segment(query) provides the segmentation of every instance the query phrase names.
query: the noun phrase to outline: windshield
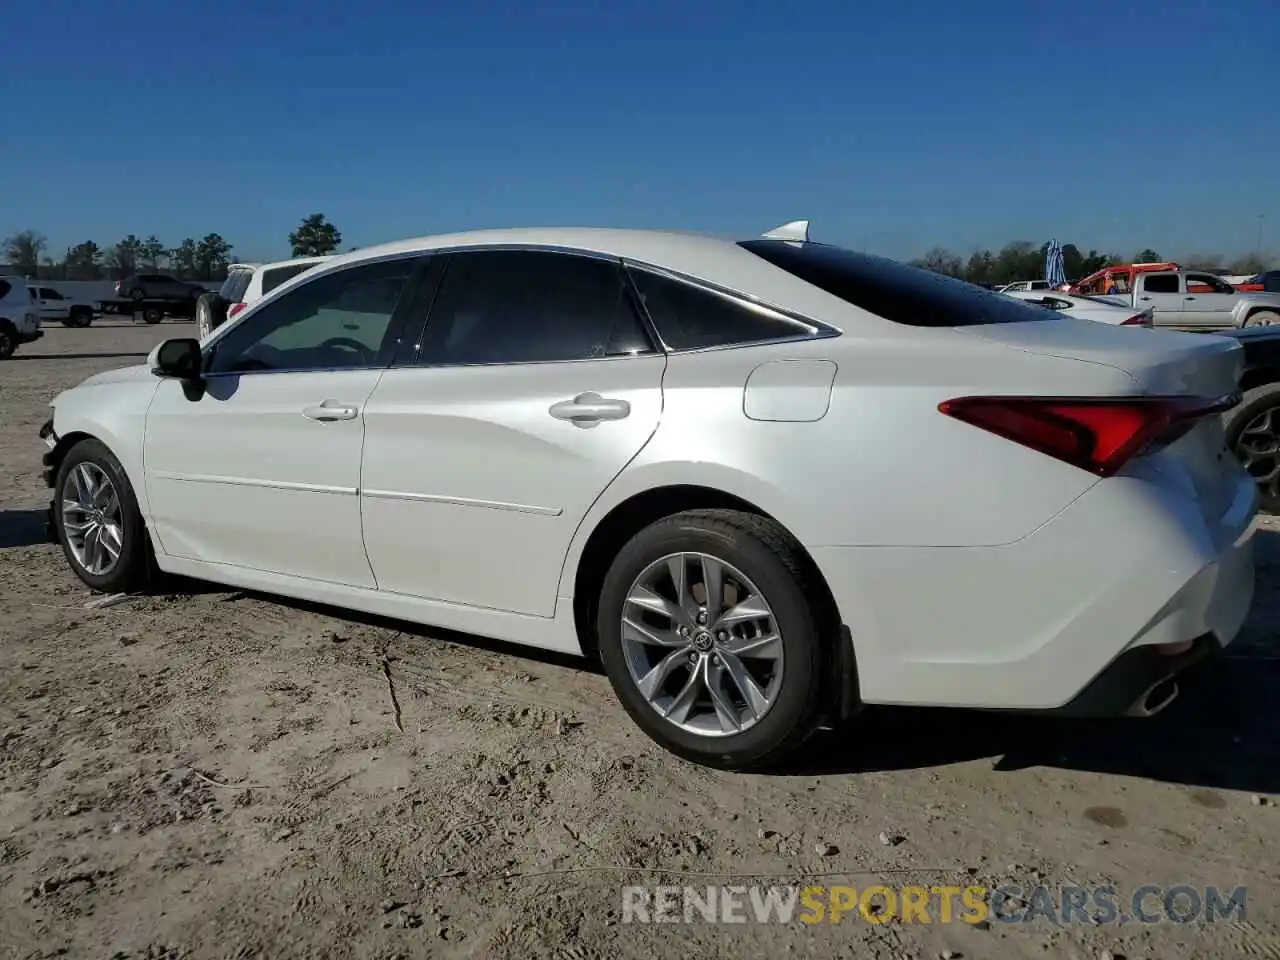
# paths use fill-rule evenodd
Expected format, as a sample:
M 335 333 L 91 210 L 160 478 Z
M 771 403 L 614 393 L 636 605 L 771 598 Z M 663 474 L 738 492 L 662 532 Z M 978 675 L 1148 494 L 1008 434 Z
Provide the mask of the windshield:
M 809 283 L 849 303 L 888 320 L 906 325 L 951 327 L 984 324 L 1044 321 L 1049 315 L 1021 301 L 941 274 L 879 257 L 824 244 L 762 239 L 742 242 L 740 246 Z

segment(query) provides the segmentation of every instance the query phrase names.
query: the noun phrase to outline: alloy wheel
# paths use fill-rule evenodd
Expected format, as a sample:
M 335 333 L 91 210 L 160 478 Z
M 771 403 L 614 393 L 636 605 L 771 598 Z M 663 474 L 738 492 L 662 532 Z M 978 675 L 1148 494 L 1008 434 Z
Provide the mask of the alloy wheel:
M 650 563 L 635 580 L 626 595 L 621 626 L 622 649 L 630 677 L 647 703 L 661 718 L 687 732 L 703 736 L 736 735 L 754 726 L 776 702 L 783 678 L 783 643 L 774 613 L 760 590 L 737 568 L 709 554 L 688 552 L 669 555 Z
M 117 490 L 108 475 L 96 464 L 85 461 L 71 469 L 64 484 L 62 504 L 62 520 L 67 541 L 76 560 L 87 573 L 101 577 L 112 571 L 118 563 L 123 547 L 123 514 Z

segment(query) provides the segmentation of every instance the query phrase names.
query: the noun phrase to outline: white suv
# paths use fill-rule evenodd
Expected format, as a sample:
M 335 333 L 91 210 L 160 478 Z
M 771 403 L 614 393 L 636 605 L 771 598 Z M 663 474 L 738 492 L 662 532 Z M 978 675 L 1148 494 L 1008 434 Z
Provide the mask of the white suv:
M 229 319 L 233 318 L 250 304 L 263 297 L 287 281 L 316 265 L 329 260 L 332 256 L 318 256 L 259 264 L 232 264 L 228 269 L 227 277 L 216 294 L 202 296 L 196 305 L 197 337 L 202 340 Z
M 19 345 L 37 340 L 43 336 L 39 315 L 31 298 L 25 279 L 18 277 L 0 277 L 0 360 L 9 358 Z

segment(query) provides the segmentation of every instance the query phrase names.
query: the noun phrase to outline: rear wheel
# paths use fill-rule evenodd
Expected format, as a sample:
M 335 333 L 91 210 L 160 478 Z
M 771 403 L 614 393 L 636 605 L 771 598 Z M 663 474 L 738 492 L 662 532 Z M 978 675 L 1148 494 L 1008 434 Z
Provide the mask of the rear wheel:
M 1228 445 L 1258 484 L 1261 509 L 1269 513 L 1280 513 L 1280 383 L 1271 383 L 1255 387 L 1245 392 L 1241 403 L 1226 414 L 1224 426 Z
M 77 328 L 85 328 L 91 325 L 93 318 L 92 310 L 84 309 L 76 309 L 71 312 L 68 325 Z
M 0 360 L 7 359 L 12 356 L 16 349 L 17 343 L 16 337 L 14 331 L 8 321 L 0 321 Z
M 139 302 L 145 299 L 145 291 L 141 288 L 136 288 L 129 292 L 130 297 L 134 302 Z
M 628 713 L 648 735 L 674 753 L 700 763 L 732 769 L 766 768 L 779 762 L 814 731 L 824 707 L 824 676 L 833 652 L 822 634 L 833 625 L 823 623 L 808 599 L 821 594 L 808 572 L 799 545 L 774 522 L 751 514 L 725 510 L 700 510 L 678 514 L 648 526 L 625 545 L 613 562 L 602 586 L 597 627 L 601 659 L 613 686 Z
M 163 318 L 163 314 L 161 310 L 157 308 L 149 308 L 143 311 L 143 318 L 146 323 L 151 324 L 157 324 L 161 322 Z
M 133 490 L 125 471 L 107 447 L 95 438 L 77 443 L 68 453 L 60 466 L 55 484 L 54 518 L 57 535 L 71 568 L 80 580 L 93 589 L 105 592 L 133 592 L 146 585 L 150 568 L 144 526 Z
M 1280 325 L 1280 313 L 1267 310 L 1263 310 L 1254 312 L 1247 317 L 1244 324 L 1245 327 L 1250 327 Z

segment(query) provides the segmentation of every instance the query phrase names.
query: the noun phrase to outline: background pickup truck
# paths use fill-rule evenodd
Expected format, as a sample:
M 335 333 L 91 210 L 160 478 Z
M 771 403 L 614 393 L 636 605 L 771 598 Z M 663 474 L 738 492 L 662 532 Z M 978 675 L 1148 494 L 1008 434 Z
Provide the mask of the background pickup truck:
M 28 288 L 33 302 L 42 322 L 57 321 L 68 327 L 87 327 L 92 323 L 94 312 L 91 304 L 77 301 L 48 286 L 30 285 Z
M 1152 308 L 1154 328 L 1194 330 L 1217 330 L 1244 327 L 1280 325 L 1280 293 L 1241 292 L 1213 274 L 1178 270 L 1139 273 L 1134 276 L 1132 293 L 1102 297 L 1138 310 Z

